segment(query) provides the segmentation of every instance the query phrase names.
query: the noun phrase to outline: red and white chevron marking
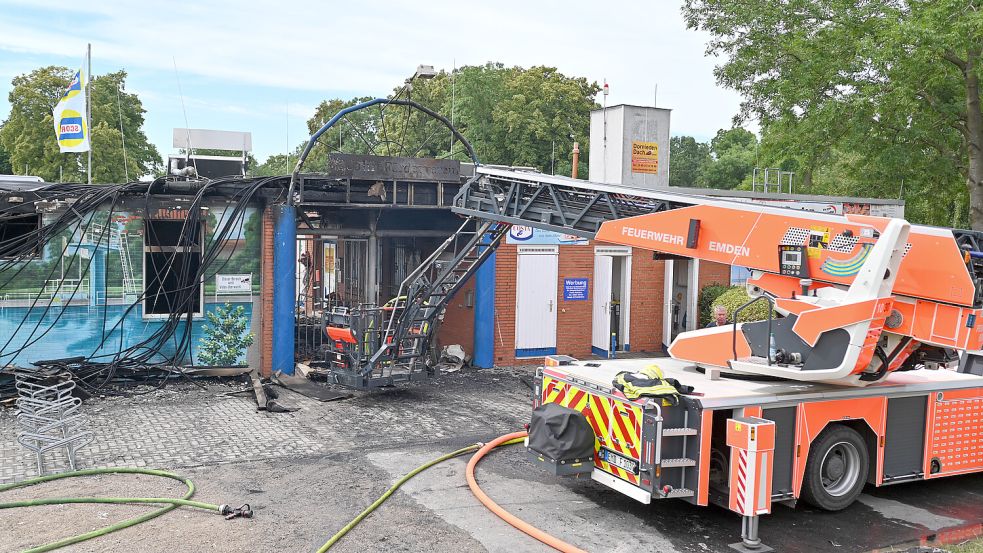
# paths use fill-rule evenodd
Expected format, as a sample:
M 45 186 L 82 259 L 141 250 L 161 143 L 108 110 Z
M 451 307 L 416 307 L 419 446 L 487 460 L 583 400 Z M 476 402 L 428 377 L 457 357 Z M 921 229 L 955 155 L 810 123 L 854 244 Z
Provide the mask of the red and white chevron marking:
M 737 489 L 737 504 L 738 508 L 743 510 L 746 508 L 747 488 L 747 450 L 739 449 L 738 463 L 737 470 L 738 474 Z

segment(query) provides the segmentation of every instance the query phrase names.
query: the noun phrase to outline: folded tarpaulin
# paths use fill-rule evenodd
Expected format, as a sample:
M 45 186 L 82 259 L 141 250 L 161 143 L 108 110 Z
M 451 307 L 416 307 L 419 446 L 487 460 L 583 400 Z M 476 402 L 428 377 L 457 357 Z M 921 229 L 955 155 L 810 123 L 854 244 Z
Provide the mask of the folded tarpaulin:
M 528 435 L 530 449 L 553 460 L 581 460 L 594 456 L 595 434 L 588 421 L 581 412 L 553 403 L 546 403 L 537 408 L 533 412 Z

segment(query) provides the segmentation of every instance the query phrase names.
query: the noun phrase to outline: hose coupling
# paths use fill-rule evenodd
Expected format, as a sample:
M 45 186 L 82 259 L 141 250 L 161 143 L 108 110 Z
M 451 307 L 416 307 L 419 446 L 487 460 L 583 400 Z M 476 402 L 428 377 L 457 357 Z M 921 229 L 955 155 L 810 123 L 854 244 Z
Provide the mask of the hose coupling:
M 220 505 L 220 514 L 224 515 L 226 520 L 230 520 L 241 517 L 242 518 L 252 518 L 254 513 L 251 509 L 250 505 L 246 503 L 237 508 L 233 508 L 231 505 L 225 504 Z

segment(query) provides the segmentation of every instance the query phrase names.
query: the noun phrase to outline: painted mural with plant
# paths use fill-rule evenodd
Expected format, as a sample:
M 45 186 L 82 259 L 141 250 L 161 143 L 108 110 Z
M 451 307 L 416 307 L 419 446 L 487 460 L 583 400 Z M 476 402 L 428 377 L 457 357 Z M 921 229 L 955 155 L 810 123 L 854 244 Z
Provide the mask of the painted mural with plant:
M 207 323 L 203 329 L 203 335 L 199 342 L 197 351 L 199 364 L 213 366 L 232 366 L 238 364 L 245 351 L 254 342 L 254 335 L 247 331 L 249 324 L 249 319 L 245 313 L 245 309 L 240 305 L 234 307 L 227 303 L 223 306 L 217 306 L 214 310 L 206 313 Z

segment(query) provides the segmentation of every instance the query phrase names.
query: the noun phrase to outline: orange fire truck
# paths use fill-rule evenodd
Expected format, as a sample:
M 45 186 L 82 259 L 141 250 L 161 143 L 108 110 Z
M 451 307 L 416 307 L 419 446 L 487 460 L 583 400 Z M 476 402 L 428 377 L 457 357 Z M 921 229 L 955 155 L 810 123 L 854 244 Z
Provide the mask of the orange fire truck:
M 668 349 L 671 358 L 579 361 L 561 356 L 549 357 L 538 372 L 528 444 L 531 460 L 558 475 L 584 474 L 643 503 L 677 497 L 697 505 L 717 504 L 743 516 L 742 540 L 735 548 L 761 551 L 757 517 L 770 512 L 774 501 L 794 505 L 799 498 L 825 510 L 841 510 L 854 501 L 866 483 L 878 486 L 983 471 L 983 321 L 978 321 L 983 307 L 983 233 L 912 225 L 902 219 L 824 214 L 593 183 L 531 173 L 482 167 L 454 202 L 457 212 L 501 224 L 524 224 L 650 250 L 662 255 L 703 259 L 751 268 L 750 301 L 769 303 L 769 319 L 680 333 Z M 631 398 L 618 382 L 625 374 L 660 384 L 657 395 L 634 389 Z M 664 393 L 669 382 L 676 385 L 673 393 Z
M 510 225 L 525 225 L 648 250 L 664 258 L 696 258 L 750 268 L 749 301 L 768 303 L 768 318 L 681 333 L 668 348 L 669 358 L 588 362 L 553 356 L 539 369 L 527 446 L 531 460 L 558 475 L 585 475 L 643 503 L 674 497 L 699 505 L 714 503 L 743 516 L 742 540 L 735 548 L 761 551 L 757 517 L 770 512 L 774 501 L 794 505 L 800 498 L 824 510 L 841 510 L 853 502 L 867 483 L 877 486 L 983 471 L 983 250 L 983 232 L 912 225 L 901 219 L 817 213 L 598 183 L 482 165 L 454 198 L 453 210 L 466 217 L 460 229 L 405 280 L 385 323 L 328 328 L 350 338 L 336 341 L 334 381 L 364 388 L 411 380 L 433 369 L 424 363 L 442 307 L 501 242 Z

